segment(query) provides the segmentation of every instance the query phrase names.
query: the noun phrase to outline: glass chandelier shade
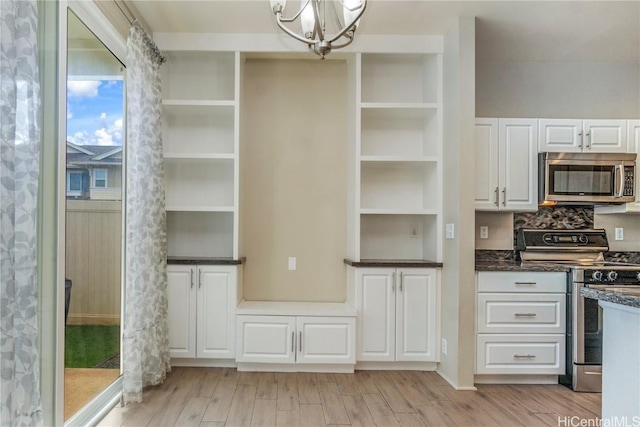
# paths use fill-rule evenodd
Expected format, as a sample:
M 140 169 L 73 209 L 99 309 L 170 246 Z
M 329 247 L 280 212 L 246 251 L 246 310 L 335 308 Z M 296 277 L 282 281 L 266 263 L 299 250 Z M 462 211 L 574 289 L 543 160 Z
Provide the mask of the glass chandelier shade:
M 362 15 L 366 7 L 367 0 L 301 0 L 300 7 L 295 15 L 288 18 L 283 15 L 288 0 L 270 0 L 270 4 L 278 26 L 286 33 L 297 40 L 307 44 L 311 50 L 322 58 L 334 49 L 342 48 L 352 43 Z M 286 25 L 300 19 L 301 35 L 294 31 Z

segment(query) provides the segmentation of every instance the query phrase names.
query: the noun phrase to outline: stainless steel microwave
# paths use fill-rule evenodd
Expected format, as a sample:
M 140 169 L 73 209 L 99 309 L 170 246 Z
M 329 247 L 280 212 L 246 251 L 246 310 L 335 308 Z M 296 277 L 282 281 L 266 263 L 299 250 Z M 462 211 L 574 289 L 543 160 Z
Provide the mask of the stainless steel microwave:
M 640 190 L 635 189 L 636 163 L 636 154 L 620 153 L 539 153 L 539 196 L 541 203 L 546 202 L 562 204 L 589 204 L 622 203 L 635 201 L 635 192 Z

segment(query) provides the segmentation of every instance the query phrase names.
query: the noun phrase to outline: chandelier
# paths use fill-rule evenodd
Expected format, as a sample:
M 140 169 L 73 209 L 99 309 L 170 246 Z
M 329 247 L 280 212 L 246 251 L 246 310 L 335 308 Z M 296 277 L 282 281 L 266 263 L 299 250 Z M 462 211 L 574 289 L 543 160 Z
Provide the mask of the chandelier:
M 286 33 L 297 40 L 307 44 L 311 50 L 323 59 L 328 54 L 334 49 L 342 48 L 352 43 L 360 19 L 365 9 L 367 0 L 301 0 L 301 6 L 295 15 L 289 18 L 284 17 L 283 13 L 286 5 L 286 0 L 270 0 L 270 4 L 276 19 L 277 25 Z M 299 17 L 302 31 L 302 35 L 298 34 L 284 24 L 296 21 Z M 330 34 L 326 33 L 329 20 L 331 30 L 335 31 Z

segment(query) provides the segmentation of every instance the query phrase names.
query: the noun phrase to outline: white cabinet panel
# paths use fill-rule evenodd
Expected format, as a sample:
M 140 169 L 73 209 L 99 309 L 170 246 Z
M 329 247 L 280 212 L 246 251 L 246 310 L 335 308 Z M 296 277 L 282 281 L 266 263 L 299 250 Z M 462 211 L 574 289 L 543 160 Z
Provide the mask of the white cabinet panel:
M 565 293 L 567 284 L 567 273 L 561 272 L 528 272 L 524 273 L 516 272 L 478 272 L 478 292 L 497 292 L 536 293 L 540 292 L 547 293 Z
M 564 333 L 566 320 L 566 294 L 504 294 L 482 293 L 478 295 L 477 324 L 479 333 Z
M 358 311 L 357 334 L 357 361 L 438 361 L 438 313 L 437 308 L 438 288 L 436 270 L 415 268 L 398 269 L 392 268 L 362 268 L 356 270 L 356 307 Z
M 591 152 L 595 153 L 604 152 L 627 152 L 627 125 L 625 120 L 590 120 L 568 119 L 539 119 L 539 128 L 538 148 L 540 152 Z
M 478 337 L 478 352 L 476 372 L 480 374 L 563 374 L 565 370 L 565 357 L 564 334 L 534 334 L 525 336 L 520 335 L 481 334 Z
M 489 119 L 477 118 L 476 123 L 476 177 L 475 206 L 477 210 L 533 211 L 537 210 L 538 199 L 537 190 L 537 119 Z
M 351 364 L 355 363 L 355 318 L 314 317 L 297 317 L 298 344 L 297 363 L 346 363 Z
M 198 306 L 197 310 L 198 340 L 197 357 L 233 358 L 235 354 L 235 313 L 236 297 L 237 269 L 233 267 L 214 267 L 200 266 L 198 270 Z
M 274 363 L 295 363 L 295 340 L 296 318 L 289 316 L 252 316 L 238 315 L 237 320 L 237 344 L 236 361 L 241 362 Z
M 196 356 L 196 331 L 195 324 L 196 320 L 195 316 L 196 310 L 196 290 L 194 286 L 194 277 L 195 267 L 176 265 L 169 265 L 167 268 L 167 276 L 168 280 L 167 287 L 169 337 L 170 357 L 175 358 L 190 358 Z
M 237 284 L 237 266 L 199 266 L 169 265 L 167 269 L 168 279 L 168 313 L 170 357 L 175 358 L 212 358 L 233 359 L 235 355 L 234 333 Z
M 395 269 L 360 269 L 358 273 L 358 281 L 360 288 L 359 297 L 356 304 L 359 312 L 357 342 L 358 360 L 390 361 L 395 359 L 395 289 L 393 276 L 395 273 Z

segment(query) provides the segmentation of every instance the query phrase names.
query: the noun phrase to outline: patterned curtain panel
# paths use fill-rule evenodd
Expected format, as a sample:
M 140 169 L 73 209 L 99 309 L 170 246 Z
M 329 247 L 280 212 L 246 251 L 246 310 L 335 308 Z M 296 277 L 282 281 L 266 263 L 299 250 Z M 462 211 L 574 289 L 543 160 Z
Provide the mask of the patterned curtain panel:
M 162 383 L 170 369 L 167 309 L 167 276 L 166 269 L 167 245 L 162 137 L 161 132 L 161 87 L 159 68 L 164 59 L 140 25 L 135 22 L 130 28 L 127 46 L 127 80 L 126 84 L 127 104 L 127 143 L 126 165 L 127 169 L 126 200 L 126 278 L 123 341 L 123 393 L 125 403 L 142 401 L 142 387 Z
M 42 411 L 39 387 L 37 241 L 36 236 L 39 169 L 40 123 L 40 97 L 38 67 L 37 26 L 37 4 L 35 0 L 1 0 L 0 5 L 0 79 L 1 83 L 0 108 L 0 315 L 0 409 L 2 426 L 42 425 Z

